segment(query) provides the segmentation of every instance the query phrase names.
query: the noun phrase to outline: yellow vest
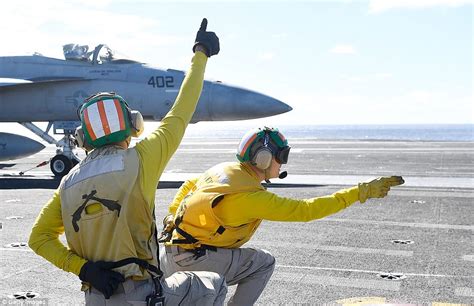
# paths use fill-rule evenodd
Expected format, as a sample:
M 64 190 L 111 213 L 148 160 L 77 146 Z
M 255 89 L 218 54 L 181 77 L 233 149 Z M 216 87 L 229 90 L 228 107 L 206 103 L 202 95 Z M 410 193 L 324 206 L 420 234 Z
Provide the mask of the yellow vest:
M 137 257 L 157 266 L 156 252 L 157 248 L 154 236 L 155 224 L 151 209 L 143 197 L 138 179 L 140 166 L 138 155 L 135 149 L 124 150 L 115 146 L 107 146 L 93 151 L 62 180 L 60 187 L 61 209 L 67 243 L 70 249 L 81 257 L 93 261 L 116 261 L 130 257 Z M 148 274 L 140 269 L 137 264 L 130 264 L 114 270 L 127 277 L 138 279 L 149 278 Z
M 198 180 L 195 187 L 190 194 L 187 195 L 180 204 L 175 215 L 175 220 L 176 228 L 173 233 L 171 244 L 177 244 L 184 248 L 191 249 L 204 245 L 226 248 L 238 248 L 250 239 L 261 222 L 261 219 L 256 219 L 252 222 L 235 227 L 232 227 L 225 224 L 214 214 L 213 205 L 219 205 L 218 202 L 225 195 L 243 192 L 248 192 L 264 190 L 264 187 L 245 168 L 244 164 L 238 163 L 222 163 L 206 171 Z M 239 203 L 233 203 L 233 205 L 239 205 Z

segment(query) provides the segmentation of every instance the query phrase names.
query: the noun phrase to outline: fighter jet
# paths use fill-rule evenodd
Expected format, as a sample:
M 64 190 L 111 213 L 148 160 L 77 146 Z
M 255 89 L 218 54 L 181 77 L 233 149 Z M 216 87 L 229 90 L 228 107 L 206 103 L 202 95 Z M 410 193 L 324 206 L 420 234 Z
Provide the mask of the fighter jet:
M 58 147 L 57 154 L 51 159 L 50 166 L 55 176 L 63 176 L 78 162 L 78 158 L 73 152 L 76 146 L 73 137 L 75 129 L 80 124 L 77 113 L 78 108 L 86 97 L 97 92 L 112 91 L 124 97 L 132 109 L 139 110 L 147 121 L 160 121 L 173 105 L 185 75 L 183 71 L 171 69 L 157 69 L 143 63 L 117 56 L 107 45 L 101 44 L 90 51 L 87 45 L 68 44 L 63 46 L 64 60 L 47 57 L 37 54 L 30 56 L 16 56 L 0 57 L 0 122 L 18 122 L 49 143 L 54 144 Z M 225 84 L 220 81 L 209 81 L 205 80 L 201 96 L 191 122 L 208 121 L 226 121 L 258 118 L 281 114 L 293 109 L 286 104 L 266 95 L 247 89 Z M 42 145 L 33 140 L 27 141 L 21 136 L 12 134 L 2 135 L 1 142 L 5 150 L 0 150 L 0 160 L 15 159 L 34 153 L 42 149 Z M 31 122 L 50 122 L 45 132 Z M 54 134 L 64 134 L 59 142 L 48 134 L 52 126 Z

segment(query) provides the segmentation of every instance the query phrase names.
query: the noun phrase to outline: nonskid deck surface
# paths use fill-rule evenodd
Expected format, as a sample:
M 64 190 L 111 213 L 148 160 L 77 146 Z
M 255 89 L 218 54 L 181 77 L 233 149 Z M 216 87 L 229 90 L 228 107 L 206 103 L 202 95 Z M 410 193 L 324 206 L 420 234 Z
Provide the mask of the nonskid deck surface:
M 281 304 L 319 304 L 324 303 L 347 304 L 367 303 L 376 304 L 472 304 L 474 300 L 474 244 L 472 239 L 474 231 L 473 143 L 353 141 L 323 141 L 304 139 L 293 141 L 289 164 L 284 168 L 290 173 L 287 179 L 274 181 L 269 190 L 285 197 L 306 198 L 325 195 L 355 184 L 360 181 L 384 175 L 404 175 L 406 182 L 405 186 L 393 188 L 388 197 L 382 200 L 370 200 L 363 205 L 357 204 L 328 218 L 305 223 L 264 222 L 247 246 L 263 248 L 270 251 L 277 259 L 275 272 L 258 302 L 262 305 Z M 0 220 L 2 224 L 0 240 L 0 253 L 2 259 L 0 297 L 1 303 L 17 293 L 31 296 L 37 294 L 34 300 L 54 305 L 84 304 L 78 278 L 56 268 L 35 254 L 25 244 L 34 220 L 57 184 L 46 167 L 33 170 L 21 177 L 17 174 L 54 155 L 54 148 L 49 148 L 27 159 L 0 163 Z M 218 162 L 234 160 L 236 140 L 209 141 L 201 140 L 185 140 L 167 167 L 156 195 L 157 217 L 162 218 L 180 183 Z

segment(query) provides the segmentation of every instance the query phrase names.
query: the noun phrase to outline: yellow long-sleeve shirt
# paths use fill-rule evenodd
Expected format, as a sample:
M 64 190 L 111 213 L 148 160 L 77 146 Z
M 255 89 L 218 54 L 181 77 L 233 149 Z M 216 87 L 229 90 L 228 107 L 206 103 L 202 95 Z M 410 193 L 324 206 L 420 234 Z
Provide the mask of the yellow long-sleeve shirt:
M 153 210 L 156 189 L 159 178 L 169 160 L 178 147 L 184 134 L 186 128 L 193 114 L 202 90 L 205 69 L 207 58 L 204 53 L 198 51 L 193 57 L 190 69 L 183 82 L 175 103 L 156 130 L 130 150 L 136 150 L 138 154 L 140 163 L 140 175 L 138 179 L 146 202 Z M 59 238 L 64 232 L 64 227 L 61 215 L 61 200 L 57 189 L 52 197 L 42 209 L 33 226 L 29 241 L 29 245 L 32 250 L 63 270 L 79 275 L 80 270 L 87 260 L 80 257 L 60 242 Z
M 213 208 L 213 212 L 222 222 L 225 226 L 238 226 L 253 222 L 257 219 L 275 221 L 298 221 L 303 222 L 323 218 L 333 214 L 351 205 L 359 200 L 359 188 L 356 186 L 351 188 L 340 190 L 332 194 L 327 196 L 304 199 L 292 199 L 279 196 L 266 190 L 262 190 L 253 192 L 243 192 L 230 194 L 226 194 L 223 199 L 218 205 Z M 198 177 L 187 181 L 181 186 L 169 208 L 170 214 L 175 214 L 178 207 L 184 197 L 195 190 Z M 243 167 L 256 181 L 260 181 L 256 175 L 245 163 Z

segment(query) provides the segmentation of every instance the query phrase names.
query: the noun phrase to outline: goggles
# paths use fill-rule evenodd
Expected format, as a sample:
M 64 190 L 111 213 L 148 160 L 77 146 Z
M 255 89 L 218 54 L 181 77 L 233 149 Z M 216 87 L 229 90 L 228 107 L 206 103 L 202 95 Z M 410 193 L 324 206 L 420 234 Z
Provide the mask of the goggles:
M 276 161 L 280 164 L 287 164 L 290 150 L 291 148 L 290 146 L 286 146 L 282 148 L 278 150 L 278 151 L 275 155 L 275 157 Z

